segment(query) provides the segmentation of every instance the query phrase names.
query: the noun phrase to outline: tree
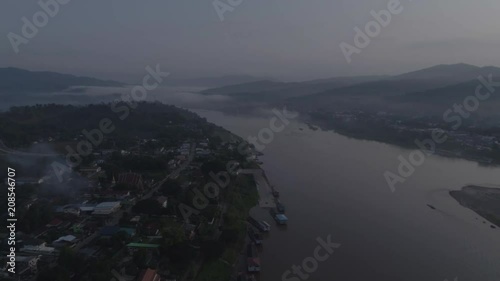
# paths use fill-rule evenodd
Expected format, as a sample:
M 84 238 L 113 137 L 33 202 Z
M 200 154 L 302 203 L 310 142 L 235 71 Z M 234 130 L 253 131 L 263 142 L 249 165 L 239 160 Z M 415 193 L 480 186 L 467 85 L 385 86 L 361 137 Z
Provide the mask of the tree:
M 225 250 L 225 245 L 223 242 L 219 241 L 213 241 L 207 240 L 209 241 L 204 241 L 201 246 L 201 249 L 207 259 L 214 260 L 220 257 L 221 257 Z
M 68 247 L 64 247 L 60 252 L 58 259 L 58 265 L 69 270 L 73 272 L 77 272 L 81 270 L 84 263 L 84 259 L 79 255 L 73 249 Z
M 133 256 L 133 260 L 137 267 L 142 268 L 146 267 L 146 263 L 147 255 L 148 255 L 147 251 L 143 249 L 139 249 L 138 251 L 134 252 Z
M 163 242 L 163 246 L 167 248 L 171 247 L 178 244 L 182 243 L 186 240 L 186 236 L 185 235 L 184 230 L 181 225 L 176 224 L 172 224 L 162 229 Z
M 208 177 L 210 173 L 214 173 L 216 174 L 221 171 L 226 171 L 226 163 L 220 160 L 221 159 L 217 159 L 204 163 L 201 167 L 201 171 L 202 171 L 204 175 Z
M 153 199 L 145 199 L 147 200 L 142 200 L 138 202 L 133 206 L 132 211 L 136 213 L 152 215 L 159 215 L 161 214 L 163 210 L 159 202 Z

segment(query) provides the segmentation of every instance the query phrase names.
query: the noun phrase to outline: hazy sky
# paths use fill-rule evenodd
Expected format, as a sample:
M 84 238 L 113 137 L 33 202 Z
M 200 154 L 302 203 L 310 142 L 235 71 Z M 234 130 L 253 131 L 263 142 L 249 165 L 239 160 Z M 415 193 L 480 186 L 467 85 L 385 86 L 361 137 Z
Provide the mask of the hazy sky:
M 351 64 L 347 63 L 339 46 L 341 42 L 353 43 L 355 26 L 363 28 L 372 18 L 369 11 L 386 9 L 389 0 L 245 0 L 231 12 L 224 13 L 224 21 L 220 20 L 211 0 L 70 0 L 27 44 L 19 45 L 20 53 L 15 55 L 7 36 L 10 31 L 21 35 L 22 17 L 32 18 L 34 13 L 42 9 L 35 0 L 2 0 L 0 12 L 0 32 L 2 36 L 0 47 L 0 67 L 13 66 L 37 70 L 47 70 L 125 80 L 136 80 L 141 77 L 145 66 L 159 63 L 174 76 L 216 76 L 230 74 L 245 74 L 289 80 L 368 74 L 393 74 L 442 63 L 464 62 L 479 65 L 500 65 L 500 0 L 401 0 L 403 12 L 393 17 L 391 23 L 359 54 L 353 55 Z

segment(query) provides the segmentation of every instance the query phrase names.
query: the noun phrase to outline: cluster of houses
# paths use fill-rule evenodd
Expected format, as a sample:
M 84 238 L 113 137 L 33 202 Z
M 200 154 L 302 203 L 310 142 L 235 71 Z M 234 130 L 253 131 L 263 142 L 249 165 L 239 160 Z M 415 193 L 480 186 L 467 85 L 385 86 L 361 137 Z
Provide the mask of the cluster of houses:
M 79 167 L 72 176 L 65 178 L 65 184 L 70 185 L 72 178 L 77 177 L 86 181 L 87 188 L 78 191 L 71 203 L 59 204 L 55 201 L 50 203 L 53 207 L 54 218 L 44 226 L 28 234 L 18 233 L 20 274 L 29 278 L 36 275 L 39 268 L 38 263 L 42 260 L 54 265 L 61 250 L 65 248 L 71 248 L 82 257 L 99 259 L 105 257 L 101 242 L 117 237 L 117 235 L 125 235 L 128 242 L 121 251 L 130 257 L 137 251 L 148 251 L 148 260 L 150 265 L 157 265 L 161 257 L 157 257 L 162 239 L 161 234 L 161 224 L 147 215 L 134 214 L 132 210 L 135 204 L 142 200 L 156 200 L 161 208 L 169 208 L 169 198 L 158 193 L 158 183 L 162 179 L 145 179 L 142 174 L 130 171 L 113 174 L 111 178 L 104 182 L 100 179 L 107 172 L 102 168 L 112 154 L 118 152 L 125 156 L 137 152 L 133 149 L 124 150 L 104 149 L 95 153 L 95 160 L 86 167 Z M 189 171 L 189 179 L 180 187 L 187 188 L 195 178 L 196 170 L 199 174 L 200 162 L 184 165 L 194 152 L 194 159 L 205 159 L 214 155 L 207 139 L 196 142 L 186 141 L 176 148 L 163 148 L 155 149 L 154 153 L 159 155 L 168 154 L 173 156 L 168 162 L 168 170 L 173 171 L 185 165 Z M 117 271 L 112 274 L 126 276 L 124 280 L 137 281 L 172 281 L 176 279 L 167 279 L 168 273 L 150 269 L 140 272 L 127 272 L 129 260 L 115 266 Z M 41 179 L 31 178 L 18 178 L 18 185 L 28 184 L 37 186 L 49 183 L 53 178 L 45 177 Z M 185 222 L 181 227 L 184 231 L 186 239 L 193 239 L 197 226 Z M 37 201 L 36 197 L 23 206 L 28 209 Z M 128 188 L 112 188 L 118 186 L 125 186 Z M 226 148 L 232 144 L 223 144 Z

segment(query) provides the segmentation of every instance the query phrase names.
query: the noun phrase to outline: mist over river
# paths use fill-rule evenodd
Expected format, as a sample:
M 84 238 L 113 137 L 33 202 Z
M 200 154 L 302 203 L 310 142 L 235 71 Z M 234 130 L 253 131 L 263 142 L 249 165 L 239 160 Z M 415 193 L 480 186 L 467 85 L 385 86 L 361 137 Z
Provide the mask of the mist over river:
M 280 192 L 281 201 L 285 204 L 289 221 L 286 230 L 273 225 L 270 235 L 265 238 L 261 255 L 262 269 L 260 280 L 266 281 L 289 280 L 307 280 L 293 273 L 293 265 L 301 266 L 306 258 L 314 256 L 314 251 L 318 245 L 317 238 L 325 239 L 330 235 L 333 242 L 341 244 L 326 260 L 318 263 L 317 269 L 309 273 L 303 271 L 309 280 L 328 281 L 366 281 L 440 281 L 447 280 L 496 281 L 500 280 L 500 230 L 491 228 L 490 224 L 470 210 L 462 207 L 449 194 L 449 190 L 457 190 L 468 184 L 500 185 L 500 168 L 483 167 L 474 162 L 434 156 L 428 158 L 406 182 L 397 184 L 395 193 L 391 191 L 383 175 L 385 171 L 396 171 L 399 164 L 398 156 L 402 155 L 407 158 L 411 151 L 376 142 L 351 139 L 330 131 L 312 130 L 305 124 L 295 121 L 288 125 L 284 131 L 275 134 L 273 141 L 266 146 L 260 159 L 270 181 Z M 193 110 L 209 121 L 221 126 L 242 137 L 256 136 L 262 128 L 268 128 L 270 117 L 259 117 L 227 115 L 217 111 Z M 269 213 L 256 207 L 253 215 L 271 221 Z M 288 270 L 292 271 L 283 279 L 283 274 Z M 435 210 L 426 205 L 435 206 Z

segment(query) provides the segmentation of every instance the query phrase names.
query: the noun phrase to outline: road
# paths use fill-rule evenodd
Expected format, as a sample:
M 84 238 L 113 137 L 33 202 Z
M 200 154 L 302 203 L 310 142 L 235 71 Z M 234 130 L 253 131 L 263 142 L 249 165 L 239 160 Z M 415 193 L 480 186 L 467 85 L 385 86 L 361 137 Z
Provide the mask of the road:
M 195 157 L 196 149 L 196 145 L 195 143 L 191 143 L 191 147 L 189 155 L 187 161 L 186 161 L 180 165 L 182 166 L 179 167 L 174 171 L 168 175 L 163 179 L 155 185 L 152 188 L 148 193 L 141 198 L 141 200 L 147 199 L 151 197 L 155 192 L 157 192 L 160 187 L 170 178 L 175 178 L 179 176 L 181 172 L 187 168 L 194 158 Z

